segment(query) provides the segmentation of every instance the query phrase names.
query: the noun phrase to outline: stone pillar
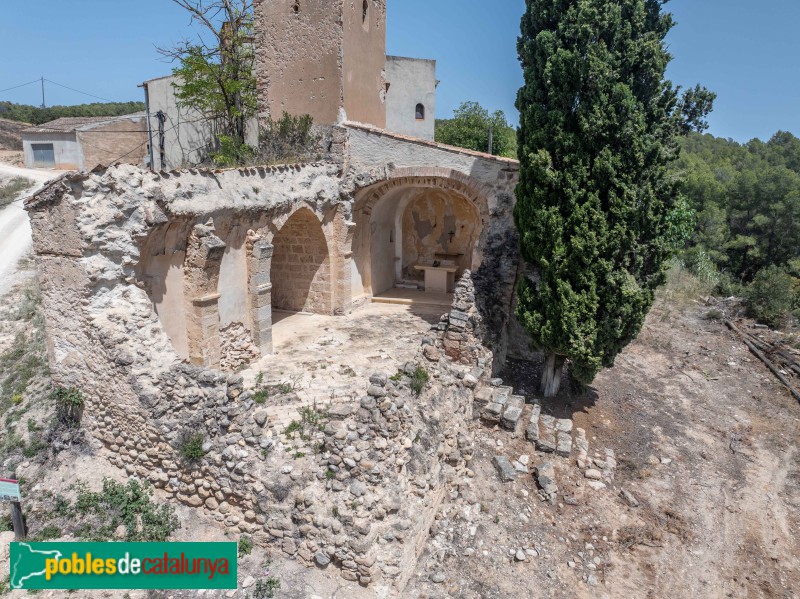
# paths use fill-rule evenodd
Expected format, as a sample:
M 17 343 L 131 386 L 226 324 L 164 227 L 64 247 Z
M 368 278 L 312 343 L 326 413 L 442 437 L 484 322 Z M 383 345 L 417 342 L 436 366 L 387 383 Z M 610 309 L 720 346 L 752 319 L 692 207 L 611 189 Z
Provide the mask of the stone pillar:
M 252 247 L 249 257 L 249 287 L 253 342 L 259 349 L 262 356 L 272 353 L 273 349 L 272 334 L 272 287 L 270 274 L 272 257 L 274 252 L 274 246 L 261 239 L 252 242 Z
M 217 291 L 220 267 L 226 244 L 215 235 L 214 224 L 210 221 L 204 225 L 195 225 L 189 238 L 184 268 L 184 294 L 188 301 L 187 312 L 187 331 L 190 362 L 196 365 L 215 368 L 220 367 L 221 349 L 219 330 L 219 313 L 218 306 L 220 295 Z
M 345 315 L 351 313 L 353 308 L 352 285 L 352 275 L 353 243 L 356 224 L 350 221 L 337 219 L 334 225 L 334 244 L 338 258 L 335 263 L 337 268 L 331 270 L 334 297 L 333 314 L 338 315 Z
M 209 367 L 219 367 L 221 359 L 221 347 L 219 331 L 219 310 L 218 305 L 220 296 L 219 292 L 201 297 L 192 300 L 192 313 L 190 317 L 193 323 L 192 329 L 196 334 L 193 339 L 190 335 L 190 360 L 192 364 Z

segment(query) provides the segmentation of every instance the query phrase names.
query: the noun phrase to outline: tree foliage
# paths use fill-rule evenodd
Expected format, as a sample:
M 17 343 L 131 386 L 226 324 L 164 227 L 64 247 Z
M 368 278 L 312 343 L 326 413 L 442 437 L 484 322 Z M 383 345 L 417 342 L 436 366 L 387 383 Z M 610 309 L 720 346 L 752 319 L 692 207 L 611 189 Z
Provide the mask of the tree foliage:
M 244 143 L 247 120 L 257 111 L 257 98 L 254 62 L 253 28 L 254 16 L 252 0 L 171 0 L 190 14 L 193 21 L 201 25 L 202 33 L 196 40 L 185 40 L 173 48 L 159 50 L 167 57 L 178 61 L 179 65 L 173 71 L 180 83 L 176 84 L 178 101 L 181 105 L 196 111 L 217 124 L 221 135 L 232 137 L 235 143 Z
M 681 157 L 675 168 L 685 179 L 684 190 L 698 216 L 698 225 L 690 245 L 703 248 L 721 271 L 743 283 L 749 283 L 760 270 L 776 265 L 800 275 L 800 140 L 789 133 L 779 132 L 766 143 L 756 139 L 744 144 L 707 135 L 692 135 L 684 141 Z
M 489 147 L 489 130 L 493 130 L 492 154 L 505 157 L 516 158 L 517 149 L 516 130 L 510 126 L 503 112 L 499 110 L 491 113 L 477 102 L 464 102 L 458 109 L 454 110 L 454 117 L 450 119 L 437 119 L 435 129 L 435 141 L 445 144 L 482 152 L 487 152 Z
M 0 105 L 0 118 L 37 125 L 61 118 L 68 117 L 122 116 L 144 111 L 146 105 L 142 102 L 94 103 L 69 106 L 54 106 L 43 108 L 35 106 L 18 104 L 2 101 Z
M 665 281 L 665 262 L 683 243 L 691 227 L 692 211 L 679 192 L 677 178 L 669 175 L 669 165 L 678 155 L 678 138 L 693 129 L 703 129 L 714 96 L 699 86 L 683 94 L 664 78 L 670 58 L 664 39 L 673 26 L 672 16 L 662 10 L 662 0 L 527 0 L 518 47 L 525 82 L 516 99 L 521 115 L 519 138 L 521 169 L 515 212 L 523 256 L 538 276 L 522 281 L 518 290 L 518 316 L 538 347 L 546 351 L 551 369 L 543 379 L 547 396 L 556 392 L 563 358 L 571 359 L 573 376 L 588 384 L 602 368 L 611 366 L 620 350 L 636 337 L 653 302 L 655 289 Z

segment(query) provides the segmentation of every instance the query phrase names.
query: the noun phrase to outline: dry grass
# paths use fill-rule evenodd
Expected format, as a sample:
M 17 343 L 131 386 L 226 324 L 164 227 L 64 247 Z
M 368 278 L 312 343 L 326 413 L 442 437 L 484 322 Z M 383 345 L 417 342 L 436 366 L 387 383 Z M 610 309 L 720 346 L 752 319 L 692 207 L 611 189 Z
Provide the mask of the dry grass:
M 31 180 L 21 177 L 17 177 L 12 179 L 0 187 L 0 208 L 7 206 L 17 199 L 18 196 L 24 191 L 33 186 L 33 182 Z

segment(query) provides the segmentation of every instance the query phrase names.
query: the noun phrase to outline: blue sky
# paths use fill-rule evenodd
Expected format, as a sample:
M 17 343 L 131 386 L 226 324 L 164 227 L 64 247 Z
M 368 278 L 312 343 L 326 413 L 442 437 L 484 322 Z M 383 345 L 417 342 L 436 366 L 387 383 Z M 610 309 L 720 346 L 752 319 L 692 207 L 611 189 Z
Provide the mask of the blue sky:
M 700 82 L 720 94 L 711 121 L 711 133 L 745 142 L 754 137 L 768 138 L 779 129 L 799 134 L 800 82 L 800 37 L 795 33 L 800 17 L 800 2 L 789 0 L 673 0 L 667 5 L 679 21 L 669 40 L 675 59 L 668 74 L 675 82 L 687 86 Z M 142 98 L 136 85 L 146 79 L 170 73 L 170 65 L 162 62 L 155 49 L 191 34 L 188 17 L 169 0 L 4 0 L 0 25 L 0 90 L 41 77 L 103 97 L 119 101 Z M 388 54 L 437 59 L 439 80 L 437 116 L 449 116 L 462 100 L 477 100 L 490 109 L 503 109 L 515 123 L 514 98 L 522 80 L 515 47 L 525 0 L 389 0 Z M 49 84 L 47 104 L 75 104 L 93 99 Z M 39 87 L 30 86 L 0 94 L 0 100 L 40 104 Z

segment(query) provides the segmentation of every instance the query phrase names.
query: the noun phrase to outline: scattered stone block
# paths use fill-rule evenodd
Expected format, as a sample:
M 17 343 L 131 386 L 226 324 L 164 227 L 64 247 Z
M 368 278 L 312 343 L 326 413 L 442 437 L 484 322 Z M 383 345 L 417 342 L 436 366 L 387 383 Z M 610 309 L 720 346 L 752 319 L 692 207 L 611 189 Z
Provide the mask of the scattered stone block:
M 522 414 L 522 408 L 514 406 L 511 406 L 506 408 L 502 415 L 501 422 L 502 426 L 508 430 L 515 431 L 520 423 Z
M 556 422 L 556 430 L 560 432 L 571 433 L 573 429 L 573 423 L 571 419 L 558 419 Z
M 592 469 L 587 469 L 584 474 L 587 479 L 594 480 L 602 480 L 602 473 L 600 470 Z
M 572 438 L 570 433 L 562 432 L 558 432 L 557 437 L 557 443 L 556 454 L 562 457 L 567 458 L 571 455 L 572 449 Z
M 370 377 L 370 384 L 377 385 L 381 387 L 385 387 L 388 381 L 388 375 L 384 373 L 373 373 Z
M 517 477 L 517 472 L 506 457 L 502 456 L 495 456 L 493 460 L 494 465 L 502 482 L 513 482 Z
M 528 426 L 526 430 L 526 438 L 531 442 L 535 444 L 539 437 L 539 422 L 541 411 L 541 406 L 537 404 L 532 406 L 532 410 Z
M 331 406 L 326 412 L 326 415 L 332 420 L 343 420 L 347 418 L 352 415 L 355 409 L 354 405 L 344 404 L 339 404 Z
M 589 465 L 588 460 L 589 444 L 586 437 L 586 433 L 584 429 L 578 428 L 576 431 L 576 435 L 575 444 L 577 448 L 577 452 L 576 461 L 579 468 L 584 469 Z
M 489 403 L 486 407 L 481 413 L 483 420 L 491 424 L 495 424 L 500 422 L 501 417 L 504 407 L 502 404 L 496 403 Z
M 387 396 L 387 391 L 382 387 L 374 384 L 369 387 L 367 393 L 371 396 L 377 398 L 381 398 Z
M 636 497 L 629 491 L 626 489 L 622 489 L 620 493 L 625 501 L 629 506 L 634 508 L 639 507 L 640 504 Z
M 539 439 L 537 439 L 536 444 L 537 449 L 545 453 L 554 453 L 557 448 L 557 443 L 555 427 L 555 418 L 548 415 L 542 415 L 539 420 Z
M 536 479 L 542 493 L 543 498 L 552 502 L 554 502 L 556 498 L 558 490 L 555 477 L 555 470 L 552 463 L 546 462 L 536 468 Z
M 487 406 L 492 400 L 492 389 L 489 387 L 481 387 L 475 391 L 474 398 L 474 408 L 476 412 L 478 412 Z

